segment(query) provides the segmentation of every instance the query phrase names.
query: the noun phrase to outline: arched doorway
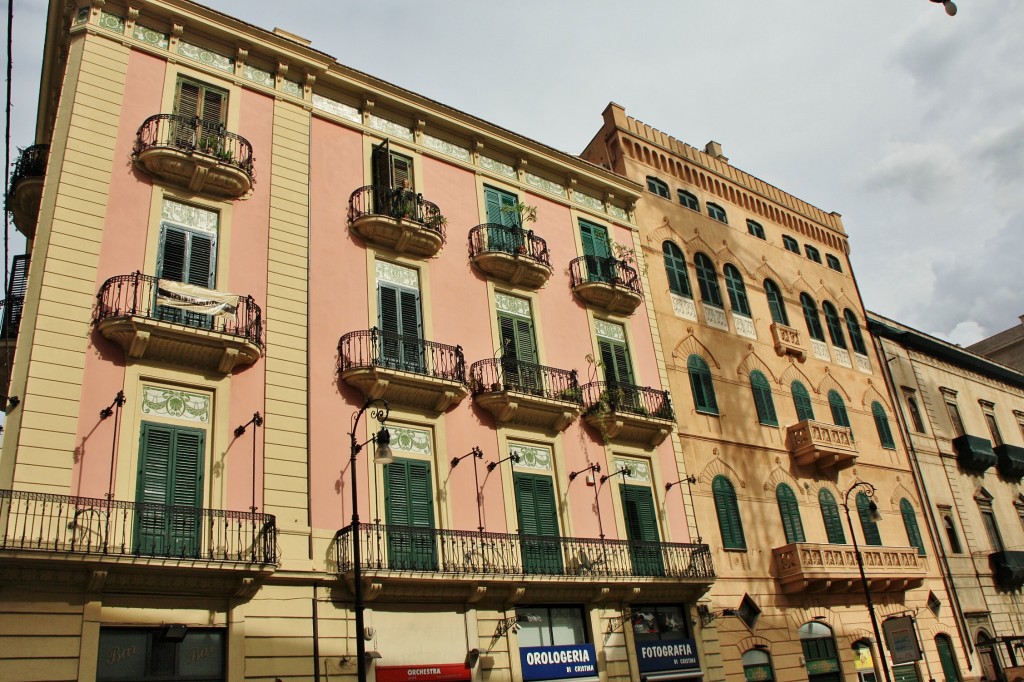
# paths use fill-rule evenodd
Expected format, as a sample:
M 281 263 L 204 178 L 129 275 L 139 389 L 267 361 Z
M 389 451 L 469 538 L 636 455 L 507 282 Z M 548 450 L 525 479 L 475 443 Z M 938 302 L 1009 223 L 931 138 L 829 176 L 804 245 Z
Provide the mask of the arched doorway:
M 858 682 L 878 682 L 878 678 L 873 659 L 873 651 L 870 642 L 866 639 L 860 639 L 853 643 L 852 647 L 854 654 L 854 665 L 858 678 Z
M 771 656 L 764 650 L 759 648 L 755 648 L 747 651 L 742 654 L 742 660 L 745 682 L 774 682 L 775 679 L 771 662 Z
M 978 654 L 981 661 L 981 665 L 984 679 L 990 682 L 1006 682 L 1002 670 L 996 650 L 996 643 L 985 629 L 980 629 L 977 634 L 976 643 Z
M 938 653 L 943 673 L 944 682 L 960 682 L 961 680 L 958 668 L 951 638 L 945 634 L 939 634 L 935 638 L 936 649 Z
M 799 628 L 798 633 L 800 638 L 805 660 L 805 665 L 808 675 L 808 682 L 842 682 L 842 676 L 838 657 L 836 644 L 832 630 L 828 625 L 817 621 L 806 623 Z

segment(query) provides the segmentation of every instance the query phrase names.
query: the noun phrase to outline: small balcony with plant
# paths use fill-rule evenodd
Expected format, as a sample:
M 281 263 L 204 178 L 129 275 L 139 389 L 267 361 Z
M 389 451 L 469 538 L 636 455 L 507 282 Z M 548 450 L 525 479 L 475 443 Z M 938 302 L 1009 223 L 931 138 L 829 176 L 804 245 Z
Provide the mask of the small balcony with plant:
M 582 391 L 575 371 L 554 368 L 513 358 L 490 358 L 473 363 L 470 369 L 470 385 L 475 403 L 492 414 L 498 424 L 510 424 L 541 429 L 550 432 L 561 432 L 582 412 Z
M 855 465 L 859 452 L 853 437 L 852 430 L 848 427 L 810 420 L 805 420 L 787 427 L 787 446 L 796 463 L 801 466 L 814 467 L 824 472 L 836 471 Z
M 424 199 L 422 195 L 408 188 L 368 185 L 355 190 L 349 198 L 348 217 L 350 230 L 366 242 L 412 257 L 428 258 L 437 254 L 445 243 L 447 221 L 436 204 Z
M 416 335 L 391 332 L 376 328 L 350 332 L 341 337 L 338 347 L 338 369 L 343 382 L 361 391 L 367 399 L 384 399 L 393 404 L 433 411 L 440 413 L 460 403 L 468 394 L 465 359 L 461 347 L 442 344 L 420 338 Z
M 520 227 L 491 223 L 474 226 L 469 232 L 470 258 L 475 267 L 490 278 L 513 285 L 536 289 L 544 285 L 553 274 L 546 242 L 532 231 Z
M 668 391 L 616 382 L 595 381 L 582 386 L 585 422 L 598 431 L 606 441 L 632 443 L 653 447 L 657 447 L 668 437 L 675 425 L 675 417 Z
M 11 214 L 16 228 L 28 239 L 34 239 L 50 146 L 46 144 L 38 144 L 21 150 L 11 177 L 6 199 L 6 208 Z
M 95 326 L 103 336 L 121 346 L 129 358 L 166 362 L 227 374 L 238 366 L 252 364 L 261 357 L 263 346 L 263 324 L 261 310 L 252 297 L 216 291 L 189 284 L 162 279 L 137 272 L 110 278 L 102 286 L 97 296 Z
M 236 199 L 244 196 L 252 189 L 255 179 L 252 147 L 249 141 L 235 133 L 227 131 L 221 122 L 205 122 L 200 117 L 174 114 L 156 114 L 145 120 L 138 131 L 132 157 L 137 168 L 164 184 L 221 199 Z
M 570 261 L 570 284 L 574 294 L 589 305 L 609 313 L 631 315 L 643 301 L 643 295 L 639 273 L 624 260 L 612 257 L 590 256 L 583 256 Z

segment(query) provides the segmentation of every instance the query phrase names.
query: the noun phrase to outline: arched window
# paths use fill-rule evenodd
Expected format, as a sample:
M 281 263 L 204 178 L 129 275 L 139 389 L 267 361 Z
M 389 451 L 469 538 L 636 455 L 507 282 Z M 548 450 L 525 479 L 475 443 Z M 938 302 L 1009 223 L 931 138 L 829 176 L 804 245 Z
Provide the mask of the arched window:
M 664 181 L 652 176 L 647 176 L 647 187 L 650 192 L 662 198 L 670 198 L 668 186 Z
M 882 447 L 888 449 L 895 449 L 895 445 L 887 415 L 884 408 L 880 402 L 874 401 L 872 404 L 872 412 Z
M 963 551 L 954 522 L 950 513 L 945 513 L 943 516 L 943 523 L 947 536 L 951 552 L 957 554 L 963 553 Z
M 757 680 L 760 682 L 773 682 L 775 681 L 770 655 L 765 651 L 758 649 L 750 649 L 742 654 L 741 660 L 743 667 L 745 680 Z
M 713 219 L 726 224 L 728 223 L 726 212 L 722 207 L 714 203 L 707 202 L 706 206 L 708 211 L 708 215 Z
M 778 426 L 778 420 L 774 406 L 770 384 L 762 372 L 755 370 L 750 373 L 750 381 L 757 414 L 759 422 L 764 425 L 774 426 Z
M 834 306 L 830 302 L 825 301 L 822 306 L 825 317 L 826 323 L 833 346 L 844 349 L 847 347 L 840 319 Z
M 689 356 L 687 363 L 691 386 L 696 410 L 702 413 L 717 415 L 718 409 L 710 370 L 704 359 L 698 355 L 694 354 Z
M 787 544 L 805 542 L 805 536 L 800 517 L 798 504 L 793 490 L 786 483 L 780 483 L 776 489 L 776 496 Z
M 677 192 L 679 203 L 684 206 L 695 211 L 700 211 L 699 202 L 696 196 L 689 192 L 682 190 L 678 190 Z
M 944 682 L 960 682 L 961 679 L 956 661 L 951 638 L 945 634 L 939 634 L 935 638 L 936 649 L 938 653 L 943 674 Z
M 856 315 L 849 309 L 844 309 L 844 315 L 847 328 L 850 338 L 852 347 L 855 352 L 862 355 L 867 355 L 867 351 Z
M 692 297 L 686 266 L 683 254 L 679 247 L 670 241 L 665 241 L 663 245 L 664 263 L 671 293 L 690 298 Z
M 925 556 L 926 552 L 925 547 L 918 525 L 915 512 L 911 503 L 908 499 L 902 498 L 900 504 L 900 508 L 910 545 L 916 547 L 920 556 Z
M 713 496 L 721 532 L 724 549 L 746 549 L 744 534 L 739 512 L 735 489 L 731 483 L 725 476 L 719 475 L 714 478 L 712 485 Z
M 726 281 L 728 294 L 733 312 L 746 317 L 750 317 L 750 310 L 744 283 L 741 275 L 738 269 L 731 264 L 726 264 L 723 269 Z
M 845 535 L 841 518 L 835 498 L 829 490 L 825 488 L 821 488 L 818 495 L 818 499 L 825 528 L 828 542 L 832 544 L 845 544 Z
M 722 307 L 722 300 L 713 263 L 709 257 L 702 253 L 696 253 L 694 260 L 701 296 L 701 300 L 705 303 L 718 307 Z
M 814 420 L 814 416 L 813 409 L 809 395 L 806 389 L 800 381 L 793 381 L 791 385 L 791 389 L 794 405 L 797 415 L 797 421 Z
M 774 281 L 770 279 L 766 279 L 763 284 L 770 311 L 772 321 L 781 324 L 788 326 L 789 323 L 781 291 Z
M 862 492 L 858 492 L 855 499 L 859 517 L 866 545 L 880 546 L 882 544 L 878 528 L 874 518 L 877 513 L 877 507 L 873 501 L 869 500 L 866 494 Z
M 802 648 L 805 666 L 808 672 L 808 682 L 823 682 L 842 679 L 836 644 L 831 628 L 823 623 L 815 621 L 803 624 L 798 630 Z
M 812 297 L 806 293 L 801 293 L 800 299 L 809 334 L 814 340 L 824 341 L 824 335 L 817 309 L 816 303 Z
M 830 390 L 828 394 L 828 400 L 830 407 L 834 424 L 850 428 L 850 422 L 843 399 L 838 392 L 834 390 Z
M 766 239 L 765 233 L 763 227 L 758 223 L 752 220 L 747 220 L 747 226 L 749 234 L 758 238 L 762 240 Z

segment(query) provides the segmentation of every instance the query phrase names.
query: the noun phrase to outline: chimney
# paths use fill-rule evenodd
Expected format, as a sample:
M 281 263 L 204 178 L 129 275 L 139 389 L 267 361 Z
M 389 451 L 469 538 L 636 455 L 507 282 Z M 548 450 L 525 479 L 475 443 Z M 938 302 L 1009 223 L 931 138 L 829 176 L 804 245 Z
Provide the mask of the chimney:
M 712 140 L 706 143 L 704 151 L 708 154 L 728 164 L 728 158 L 724 156 L 721 144 Z

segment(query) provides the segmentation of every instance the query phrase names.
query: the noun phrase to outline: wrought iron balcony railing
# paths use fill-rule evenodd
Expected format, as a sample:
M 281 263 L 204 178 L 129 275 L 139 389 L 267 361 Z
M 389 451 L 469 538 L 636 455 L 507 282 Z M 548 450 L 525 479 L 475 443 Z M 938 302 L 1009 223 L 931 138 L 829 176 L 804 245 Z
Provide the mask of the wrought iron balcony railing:
M 642 297 L 642 288 L 638 272 L 624 261 L 611 257 L 584 256 L 574 259 L 570 264 L 570 275 L 572 288 L 589 283 L 601 283 L 616 286 L 623 287 Z
M 383 331 L 375 327 L 368 330 L 349 332 L 342 336 L 338 346 L 340 371 L 359 368 L 383 367 L 466 384 L 466 368 L 464 355 L 461 346 L 452 346 L 426 340 L 413 335 L 406 335 Z
M 263 349 L 263 326 L 261 310 L 251 296 L 239 296 L 236 310 L 214 315 L 188 311 L 178 308 L 158 304 L 159 280 L 155 277 L 136 272 L 131 274 L 112 277 L 103 284 L 97 296 L 96 323 L 107 319 L 125 317 L 140 317 L 163 322 L 240 337 Z
M 0 549 L 71 554 L 144 557 L 258 564 L 276 564 L 276 519 L 269 514 L 220 510 L 8 490 L 0 490 Z
M 586 413 L 590 414 L 605 410 L 611 412 L 632 414 L 637 416 L 668 420 L 674 420 L 674 414 L 668 392 L 651 388 L 616 382 L 598 382 L 590 382 L 582 387 L 584 404 Z
M 2 324 L 0 322 L 0 339 L 7 340 L 13 340 L 17 338 L 23 313 L 25 296 L 27 288 L 27 272 L 29 264 L 29 255 L 18 255 L 13 258 L 10 280 L 8 284 L 6 299 L 0 303 L 3 308 Z
M 50 146 L 47 144 L 31 145 L 22 150 L 18 159 L 11 177 L 7 196 L 9 201 L 16 185 L 23 179 L 33 177 L 41 177 L 45 175 L 46 168 Z
M 520 227 L 510 226 L 494 223 L 486 223 L 474 227 L 469 231 L 470 251 L 471 257 L 490 252 L 498 252 L 526 257 L 550 268 L 550 259 L 546 241 L 535 235 L 532 230 L 525 230 Z
M 348 217 L 351 222 L 368 215 L 378 215 L 398 219 L 405 219 L 419 223 L 425 228 L 435 232 L 444 240 L 445 236 L 445 220 L 438 206 L 424 199 L 422 195 L 407 189 L 369 185 L 357 189 L 350 195 Z
M 454 574 L 481 574 L 502 577 L 529 575 L 576 577 L 582 579 L 657 577 L 710 582 L 715 575 L 708 545 L 586 538 L 558 537 L 452 530 L 375 523 L 359 524 L 357 533 L 350 525 L 339 532 L 335 541 L 339 574 L 353 569 L 352 542 L 360 542 L 362 570 Z
M 161 113 L 151 116 L 144 121 L 138 132 L 133 152 L 137 156 L 149 149 L 158 147 L 174 149 L 185 153 L 198 152 L 210 155 L 219 162 L 242 170 L 254 181 L 253 151 L 250 142 L 241 136 L 226 130 L 224 125 L 218 121 L 205 123 L 200 117 Z
M 576 371 L 559 369 L 511 358 L 494 358 L 481 360 L 473 363 L 470 369 L 470 384 L 474 396 L 484 393 L 507 391 L 526 393 L 540 397 L 582 404 L 582 391 L 577 379 Z

